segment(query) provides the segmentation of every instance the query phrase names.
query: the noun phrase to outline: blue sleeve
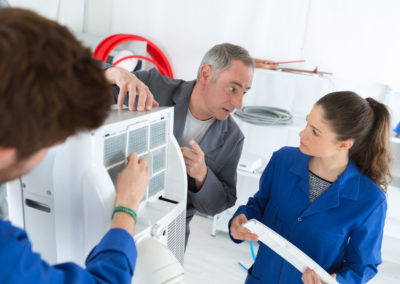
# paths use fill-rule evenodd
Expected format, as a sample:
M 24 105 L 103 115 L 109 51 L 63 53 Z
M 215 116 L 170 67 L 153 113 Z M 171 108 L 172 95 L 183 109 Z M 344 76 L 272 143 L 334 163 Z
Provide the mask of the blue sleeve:
M 275 152 L 271 158 L 260 179 L 259 189 L 253 197 L 250 197 L 246 205 L 240 206 L 228 223 L 229 234 L 231 239 L 235 242 L 239 243 L 243 241 L 233 239 L 230 233 L 230 228 L 232 220 L 237 216 L 241 214 L 244 214 L 248 220 L 252 219 L 256 219 L 262 221 L 263 214 L 266 206 L 269 200 L 272 186 L 274 173 L 275 169 L 278 152 Z
M 358 229 L 351 233 L 349 241 L 345 251 L 342 267 L 337 274 L 337 279 L 339 283 L 366 283 L 376 275 L 378 265 L 382 262 L 381 257 L 381 247 L 383 235 L 383 230 L 387 207 L 386 199 L 381 203 L 379 204 Z
M 0 248 L 2 252 L 0 256 L 0 265 L 1 269 L 0 278 L 0 283 L 94 283 L 131 283 L 137 255 L 135 244 L 133 239 L 130 234 L 121 229 L 113 229 L 109 231 L 92 251 L 86 261 L 86 269 L 79 266 L 73 263 L 63 263 L 52 266 L 43 261 L 39 254 L 32 252 L 32 246 L 25 231 L 12 226 L 9 222 L 0 221 Z

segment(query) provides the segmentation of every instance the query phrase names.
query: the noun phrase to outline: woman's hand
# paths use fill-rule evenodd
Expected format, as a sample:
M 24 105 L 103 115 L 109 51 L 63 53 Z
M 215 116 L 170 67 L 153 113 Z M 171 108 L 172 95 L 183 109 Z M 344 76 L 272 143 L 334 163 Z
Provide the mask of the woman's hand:
M 230 232 L 233 238 L 239 240 L 245 240 L 258 242 L 258 236 L 255 234 L 251 233 L 251 231 L 241 225 L 248 221 L 245 215 L 241 214 L 237 216 L 232 220 L 230 228 Z
M 303 283 L 308 284 L 321 284 L 325 282 L 322 282 L 317 274 L 312 269 L 308 268 L 307 268 L 303 274 L 301 278 L 303 282 Z M 332 274 L 331 276 L 335 279 L 336 279 L 336 274 Z

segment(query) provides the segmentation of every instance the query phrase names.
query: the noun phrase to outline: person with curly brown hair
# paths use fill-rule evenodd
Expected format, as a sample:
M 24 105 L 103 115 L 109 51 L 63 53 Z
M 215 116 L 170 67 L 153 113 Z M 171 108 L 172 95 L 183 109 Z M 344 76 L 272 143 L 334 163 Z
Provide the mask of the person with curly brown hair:
M 75 39 L 67 28 L 27 10 L 10 8 L 0 8 L 0 173 L 0 184 L 22 176 L 30 171 L 43 159 L 49 148 L 64 141 L 68 137 L 80 131 L 90 130 L 101 126 L 108 114 L 112 103 L 111 87 L 106 81 L 101 65 L 92 56 L 91 52 Z M 25 231 L 12 225 L 10 222 L 0 219 L 0 283 L 130 283 L 135 266 L 137 254 L 133 237 L 135 226 L 134 218 L 124 212 L 116 212 L 113 218 L 111 228 L 88 256 L 85 269 L 73 263 L 63 263 L 52 266 L 41 259 L 40 255 L 32 251 L 32 246 Z M 126 168 L 122 171 L 117 180 L 115 205 L 128 207 L 133 210 L 137 209 L 148 185 L 148 169 L 145 160 L 139 160 L 134 152 L 129 156 Z

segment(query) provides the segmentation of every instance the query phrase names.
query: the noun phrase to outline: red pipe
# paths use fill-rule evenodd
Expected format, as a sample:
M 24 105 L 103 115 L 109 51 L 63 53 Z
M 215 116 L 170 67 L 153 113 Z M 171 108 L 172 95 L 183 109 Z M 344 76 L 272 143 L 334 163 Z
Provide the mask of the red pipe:
M 135 58 L 137 58 L 145 60 L 150 62 L 154 64 L 160 72 L 160 73 L 165 75 L 166 72 L 163 67 L 154 60 L 150 58 L 144 56 L 138 55 L 132 55 L 121 58 L 112 64 L 115 66 L 119 64 L 119 63 L 128 59 Z
M 156 66 L 160 72 L 162 74 L 173 78 L 173 74 L 172 69 L 166 57 L 162 51 L 152 42 L 143 37 L 137 35 L 123 34 L 116 34 L 108 37 L 101 41 L 96 48 L 94 52 L 94 56 L 105 63 L 109 55 L 114 48 L 120 44 L 129 41 L 147 41 L 147 51 L 154 61 L 153 64 L 157 62 Z M 142 58 L 151 62 L 148 57 Z

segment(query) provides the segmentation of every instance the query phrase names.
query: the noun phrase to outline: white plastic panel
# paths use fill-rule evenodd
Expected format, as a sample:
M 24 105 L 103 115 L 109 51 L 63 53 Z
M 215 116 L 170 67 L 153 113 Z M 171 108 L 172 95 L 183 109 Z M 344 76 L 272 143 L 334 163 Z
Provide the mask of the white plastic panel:
M 24 205 L 23 203 L 24 208 L 25 230 L 29 233 L 29 237 L 32 242 L 32 249 L 41 253 L 42 257 L 47 260 L 51 264 L 55 264 L 57 261 L 56 247 L 55 222 L 55 216 L 53 200 L 52 198 L 48 198 L 28 192 L 24 192 L 23 197 Z
M 259 240 L 260 241 L 269 247 L 287 261 L 291 264 L 298 270 L 303 274 L 307 267 L 308 267 L 316 272 L 320 276 L 321 280 L 329 284 L 338 284 L 338 282 L 332 277 L 320 266 L 313 260 L 303 252 L 287 240 L 277 233 L 257 220 L 251 219 L 246 223 L 242 225 L 258 236 Z

